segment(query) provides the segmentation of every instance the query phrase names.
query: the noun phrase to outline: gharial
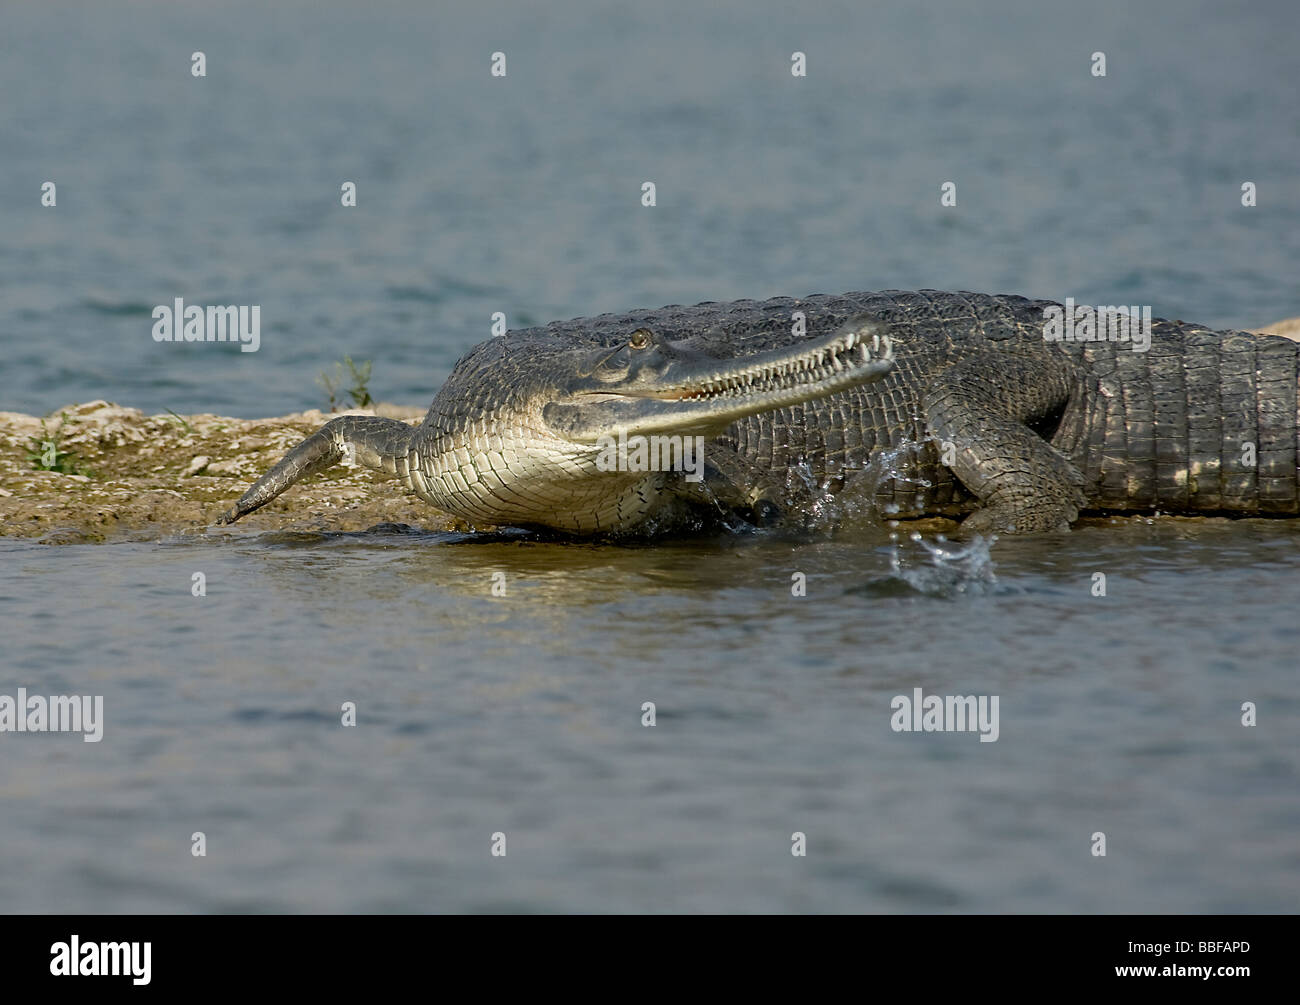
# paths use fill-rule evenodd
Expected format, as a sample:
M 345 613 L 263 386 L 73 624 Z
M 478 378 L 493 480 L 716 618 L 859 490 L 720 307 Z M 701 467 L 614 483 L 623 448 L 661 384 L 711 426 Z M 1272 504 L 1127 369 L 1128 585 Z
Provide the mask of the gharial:
M 1208 329 L 1179 321 L 1149 320 L 1149 347 L 1083 329 L 1057 342 L 1045 321 L 1061 308 L 1049 300 L 922 290 L 699 304 L 557 322 L 490 338 L 460 359 L 418 427 L 375 416 L 338 416 L 292 449 L 219 519 L 228 524 L 272 500 L 294 482 L 354 454 L 357 462 L 401 477 L 422 499 L 472 524 L 549 528 L 578 535 L 659 530 L 702 508 L 754 521 L 777 522 L 815 495 L 870 477 L 868 498 L 885 518 L 964 514 L 966 531 L 1024 533 L 1065 528 L 1084 511 L 1293 515 L 1299 513 L 1297 379 L 1300 346 L 1286 338 Z M 630 470 L 599 463 L 604 439 L 705 436 L 702 481 L 677 470 Z

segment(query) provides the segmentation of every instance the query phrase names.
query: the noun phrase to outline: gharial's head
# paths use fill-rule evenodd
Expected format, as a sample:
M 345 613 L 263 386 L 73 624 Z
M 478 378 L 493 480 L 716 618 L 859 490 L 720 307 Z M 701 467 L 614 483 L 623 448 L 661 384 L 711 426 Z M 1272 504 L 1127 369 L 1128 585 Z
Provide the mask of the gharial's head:
M 470 351 L 458 364 L 435 399 L 426 422 L 427 443 L 422 472 L 425 494 L 437 505 L 473 523 L 541 525 L 584 534 L 633 527 L 657 507 L 660 481 L 637 459 L 638 442 L 648 444 L 650 461 L 669 454 L 655 451 L 672 437 L 715 437 L 740 418 L 805 402 L 884 377 L 893 367 L 892 346 L 878 324 L 864 318 L 827 335 L 788 339 L 730 337 L 711 331 L 671 340 L 646 327 L 606 335 L 536 332 L 496 337 Z M 789 344 L 754 351 L 783 340 Z

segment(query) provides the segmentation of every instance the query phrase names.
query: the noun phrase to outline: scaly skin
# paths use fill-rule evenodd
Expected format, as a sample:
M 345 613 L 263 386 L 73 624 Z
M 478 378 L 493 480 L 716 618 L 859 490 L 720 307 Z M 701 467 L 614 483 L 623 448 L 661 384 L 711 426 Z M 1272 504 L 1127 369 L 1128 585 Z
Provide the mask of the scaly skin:
M 780 513 L 799 506 L 811 491 L 865 484 L 883 516 L 966 515 L 966 530 L 1024 533 L 1066 527 L 1084 510 L 1295 515 L 1300 511 L 1297 477 L 1297 377 L 1300 346 L 1288 340 L 1154 319 L 1150 351 L 1136 353 L 1128 343 L 1044 341 L 1044 311 L 1052 302 L 964 293 L 892 291 L 677 307 L 559 322 L 487 341 L 461 359 L 417 429 L 383 419 L 340 417 L 295 448 L 222 518 L 229 523 L 277 495 L 293 481 L 338 460 L 351 442 L 361 462 L 402 476 L 422 498 L 473 523 L 543 526 L 576 533 L 633 531 L 684 505 L 719 505 L 744 515 Z M 880 359 L 785 390 L 783 401 L 746 390 L 706 402 L 661 399 L 823 346 L 847 332 L 892 343 L 892 362 Z M 598 472 L 593 461 L 597 434 L 707 434 L 705 489 L 684 483 L 679 473 Z M 807 335 L 793 334 L 795 312 L 804 314 Z

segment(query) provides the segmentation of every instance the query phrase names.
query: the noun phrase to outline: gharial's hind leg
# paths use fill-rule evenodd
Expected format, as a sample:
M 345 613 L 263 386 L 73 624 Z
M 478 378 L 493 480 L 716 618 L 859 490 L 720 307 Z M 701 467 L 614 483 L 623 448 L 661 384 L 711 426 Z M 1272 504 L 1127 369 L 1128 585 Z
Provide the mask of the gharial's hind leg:
M 349 452 L 353 452 L 357 461 L 367 467 L 409 479 L 408 456 L 413 427 L 392 419 L 370 416 L 342 416 L 328 422 L 319 430 L 299 443 L 242 495 L 233 507 L 217 520 L 217 524 L 230 524 L 272 500 L 300 479 L 324 470 L 341 461 Z
M 951 470 L 982 505 L 962 523 L 963 532 L 1027 533 L 1068 528 L 1086 504 L 1083 475 L 1068 458 L 1027 425 L 1063 406 L 1070 395 L 1069 374 L 1043 367 L 1043 360 L 1021 360 L 1001 353 L 966 359 L 936 376 L 921 398 L 928 427 L 939 442 L 940 456 L 952 454 Z

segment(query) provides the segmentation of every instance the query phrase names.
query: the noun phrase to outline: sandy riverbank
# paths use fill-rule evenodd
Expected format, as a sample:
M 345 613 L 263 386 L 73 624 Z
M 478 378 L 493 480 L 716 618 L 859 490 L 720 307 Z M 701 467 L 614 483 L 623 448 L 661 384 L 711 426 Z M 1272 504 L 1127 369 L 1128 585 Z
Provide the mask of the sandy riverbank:
M 100 400 L 61 408 L 43 419 L 19 413 L 0 412 L 0 534 L 39 539 L 48 543 L 96 542 L 124 538 L 152 539 L 189 532 L 222 532 L 213 522 L 254 481 L 290 448 L 333 416 L 315 410 L 274 418 L 247 420 L 211 415 L 149 415 Z M 399 482 L 359 467 L 338 466 L 301 484 L 236 525 L 232 532 L 279 530 L 359 530 L 390 521 L 438 531 L 465 525 L 420 501 Z M 38 470 L 30 454 L 57 429 L 59 450 L 70 452 L 60 463 L 62 471 Z M 423 408 L 379 405 L 376 411 L 363 411 L 418 423 Z

